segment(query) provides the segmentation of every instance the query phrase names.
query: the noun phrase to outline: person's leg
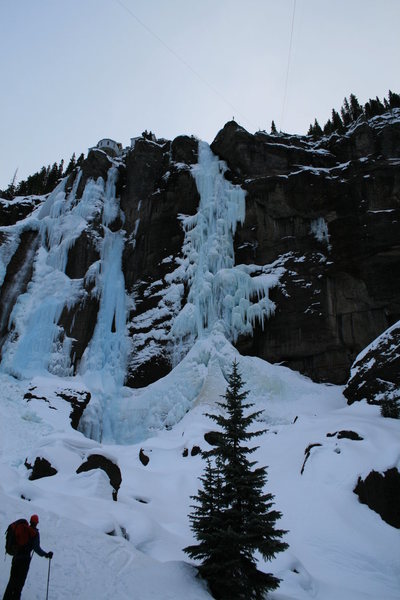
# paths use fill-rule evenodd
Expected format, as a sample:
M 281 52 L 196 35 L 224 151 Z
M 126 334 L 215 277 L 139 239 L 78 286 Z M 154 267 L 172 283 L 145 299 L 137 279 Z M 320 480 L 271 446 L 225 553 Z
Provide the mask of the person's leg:
M 12 562 L 10 573 L 9 581 L 3 597 L 3 600 L 12 600 L 14 599 L 15 583 L 17 579 L 18 567 L 14 558 Z
M 21 595 L 22 590 L 26 579 L 29 568 L 30 562 L 30 555 L 26 558 L 13 559 L 11 569 L 9 582 L 2 600 L 19 600 Z

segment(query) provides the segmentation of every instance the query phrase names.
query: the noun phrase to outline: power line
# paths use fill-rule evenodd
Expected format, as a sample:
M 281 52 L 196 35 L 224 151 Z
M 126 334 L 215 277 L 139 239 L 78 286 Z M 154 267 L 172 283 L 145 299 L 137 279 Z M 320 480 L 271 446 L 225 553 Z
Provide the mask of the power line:
M 294 28 L 295 17 L 296 5 L 296 0 L 293 0 L 293 8 L 291 28 L 290 41 L 289 46 L 287 66 L 284 93 L 282 108 L 281 121 L 280 130 L 283 131 L 284 120 L 284 116 L 286 105 L 287 92 L 288 84 L 289 73 L 291 58 L 292 44 Z
M 118 4 L 148 32 L 152 36 L 162 45 L 179 61 L 189 70 L 190 70 L 195 77 L 205 85 L 237 114 L 243 117 L 253 128 L 257 129 L 246 116 L 240 111 L 211 84 L 180 55 L 172 48 L 158 35 L 149 27 L 121 0 L 114 0 Z

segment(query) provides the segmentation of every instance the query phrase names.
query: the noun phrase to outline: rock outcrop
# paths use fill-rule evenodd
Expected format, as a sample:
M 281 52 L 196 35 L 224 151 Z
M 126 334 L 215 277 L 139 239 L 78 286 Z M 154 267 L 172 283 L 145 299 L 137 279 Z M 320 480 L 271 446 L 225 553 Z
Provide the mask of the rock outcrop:
M 380 336 L 358 356 L 351 369 L 351 376 L 343 393 L 351 404 L 356 401 L 365 400 L 371 404 L 381 405 L 387 402 L 400 403 L 400 323 L 399 321 Z
M 93 454 L 88 456 L 86 461 L 80 465 L 76 472 L 77 474 L 95 469 L 102 469 L 108 476 L 110 480 L 110 483 L 113 489 L 112 494 L 113 501 L 117 501 L 119 487 L 120 487 L 122 480 L 121 472 L 117 464 L 105 456 L 97 454 Z
M 49 477 L 57 474 L 57 471 L 51 464 L 48 460 L 42 457 L 36 457 L 33 465 L 26 460 L 25 463 L 26 468 L 32 471 L 29 477 L 29 480 L 34 480 L 39 479 L 45 477 Z
M 364 481 L 360 476 L 354 491 L 358 496 L 361 503 L 365 504 L 380 515 L 385 522 L 394 527 L 400 529 L 400 473 L 395 467 L 382 474 L 375 471 L 371 471 Z

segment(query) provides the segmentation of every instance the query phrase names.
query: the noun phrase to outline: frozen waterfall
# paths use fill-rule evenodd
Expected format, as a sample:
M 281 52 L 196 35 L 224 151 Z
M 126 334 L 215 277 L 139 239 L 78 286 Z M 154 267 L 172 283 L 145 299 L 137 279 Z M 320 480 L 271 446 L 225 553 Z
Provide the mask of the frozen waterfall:
M 87 181 L 81 198 L 77 200 L 76 195 L 82 172 L 78 173 L 70 193 L 65 192 L 65 178 L 48 197 L 38 212 L 29 222 L 30 228 L 39 230 L 41 235 L 41 245 L 34 258 L 33 275 L 26 292 L 20 295 L 10 315 L 10 325 L 12 332 L 5 343 L 1 370 L 18 377 L 27 378 L 40 374 L 50 373 L 61 376 L 72 375 L 70 353 L 72 340 L 66 336 L 58 323 L 63 309 L 72 307 L 80 301 L 84 292 L 83 279 L 71 279 L 65 273 L 69 251 L 83 231 L 95 220 L 101 221 L 103 231 L 97 241 L 101 259 L 91 267 L 85 277 L 93 279 L 100 306 L 96 327 L 91 341 L 83 357 L 79 372 L 92 382 L 97 379 L 102 389 L 114 389 L 122 386 L 125 377 L 126 359 L 126 317 L 125 284 L 121 266 L 124 237 L 124 231 L 112 232 L 108 226 L 120 213 L 115 187 L 119 171 L 113 166 L 109 169 L 106 184 L 102 178 Z
M 164 296 L 173 297 L 177 307 L 185 285 L 188 292 L 186 303 L 173 319 L 168 336 L 174 369 L 166 377 L 143 389 L 130 389 L 124 386 L 129 351 L 127 322 L 128 304 L 122 262 L 126 233 L 123 229 L 116 230 L 112 225 L 124 219 L 116 193 L 118 167 L 111 165 L 105 182 L 101 177 L 87 181 L 81 198 L 76 198 L 82 173 L 78 174 L 71 190 L 66 191 L 66 180 L 62 181 L 25 225 L 41 233 L 41 245 L 34 258 L 33 275 L 25 294 L 20 294 L 10 316 L 11 331 L 5 343 L 2 370 L 17 377 L 29 379 L 37 375 L 73 376 L 71 354 L 72 342 L 59 322 L 64 309 L 78 306 L 89 294 L 98 300 L 98 312 L 94 331 L 78 366 L 77 378 L 93 395 L 80 423 L 80 430 L 93 439 L 126 443 L 148 436 L 152 430 L 173 425 L 191 408 L 211 375 L 220 380 L 236 352 L 232 345 L 242 335 L 252 335 L 255 324 L 263 325 L 276 306 L 269 298 L 269 289 L 278 284 L 282 269 L 278 266 L 235 265 L 234 238 L 238 224 L 244 224 L 247 192 L 225 179 L 226 164 L 213 154 L 207 142 L 199 142 L 198 162 L 191 169 L 201 199 L 195 216 L 180 215 L 184 233 L 184 242 L 177 268 L 165 277 L 166 286 Z M 89 230 L 100 256 L 81 279 L 69 278 L 66 273 L 70 251 L 84 230 Z
M 256 320 L 264 327 L 264 320 L 274 311 L 275 306 L 268 296 L 268 290 L 278 282 L 280 274 L 263 272 L 262 268 L 252 265 L 235 265 L 233 240 L 238 222 L 243 224 L 245 217 L 245 191 L 239 186 L 231 184 L 224 176 L 227 166 L 215 156 L 206 142 L 199 142 L 199 160 L 192 170 L 200 197 L 200 205 L 196 215 L 181 217 L 185 232 L 184 257 L 181 268 L 189 289 L 188 301 L 175 320 L 171 332 L 174 348 L 175 362 L 179 361 L 195 340 L 217 329 L 223 332 L 230 341 L 236 341 L 240 334 L 252 334 Z
M 166 277 L 167 283 L 172 286 L 184 281 L 188 288 L 187 302 L 174 320 L 170 333 L 170 339 L 173 350 L 174 368 L 168 375 L 145 388 L 130 391 L 120 397 L 118 403 L 118 418 L 113 412 L 115 418 L 114 439 L 121 443 L 129 443 L 149 437 L 154 430 L 170 427 L 180 421 L 196 402 L 200 402 L 204 389 L 215 389 L 215 398 L 225 390 L 225 375 L 229 372 L 233 359 L 241 357 L 231 344 L 242 334 L 252 334 L 254 325 L 258 322 L 262 325 L 276 307 L 268 296 L 269 289 L 277 284 L 284 268 L 274 265 L 262 267 L 253 265 L 235 265 L 233 240 L 238 223 L 243 223 L 245 216 L 245 191 L 224 179 L 226 165 L 213 154 L 207 143 L 199 142 L 199 161 L 192 169 L 200 196 L 200 202 L 196 216 L 181 216 L 185 234 L 182 259 L 178 268 Z
M 112 232 L 107 226 L 119 215 L 119 207 L 115 192 L 115 186 L 118 170 L 113 166 L 109 171 L 105 190 L 102 220 L 104 235 L 101 244 L 101 251 L 99 268 L 95 275 L 95 283 L 100 302 L 96 325 L 92 339 L 82 358 L 81 373 L 98 388 L 110 392 L 122 386 L 125 378 L 127 354 L 126 325 L 126 297 L 124 276 L 122 270 L 122 254 L 124 246 L 124 231 Z

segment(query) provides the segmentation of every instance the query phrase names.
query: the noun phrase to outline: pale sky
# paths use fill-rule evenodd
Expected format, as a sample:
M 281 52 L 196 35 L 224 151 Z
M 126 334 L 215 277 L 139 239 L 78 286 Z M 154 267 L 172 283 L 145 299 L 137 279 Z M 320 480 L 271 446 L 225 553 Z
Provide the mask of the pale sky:
M 181 134 L 192 134 L 211 142 L 225 123 L 233 117 L 248 130 L 270 129 L 272 118 L 283 131 L 305 134 L 316 117 L 322 125 L 329 118 L 333 107 L 339 110 L 345 96 L 355 93 L 361 103 L 377 95 L 382 99 L 390 90 L 400 93 L 400 0 L 0 0 L 0 64 L 1 82 L 0 105 L 0 188 L 6 188 L 18 167 L 18 181 L 46 165 L 85 151 L 102 137 L 109 137 L 125 145 L 147 128 L 160 137 L 171 139 Z M 293 13 L 294 17 L 290 66 L 287 72 Z

